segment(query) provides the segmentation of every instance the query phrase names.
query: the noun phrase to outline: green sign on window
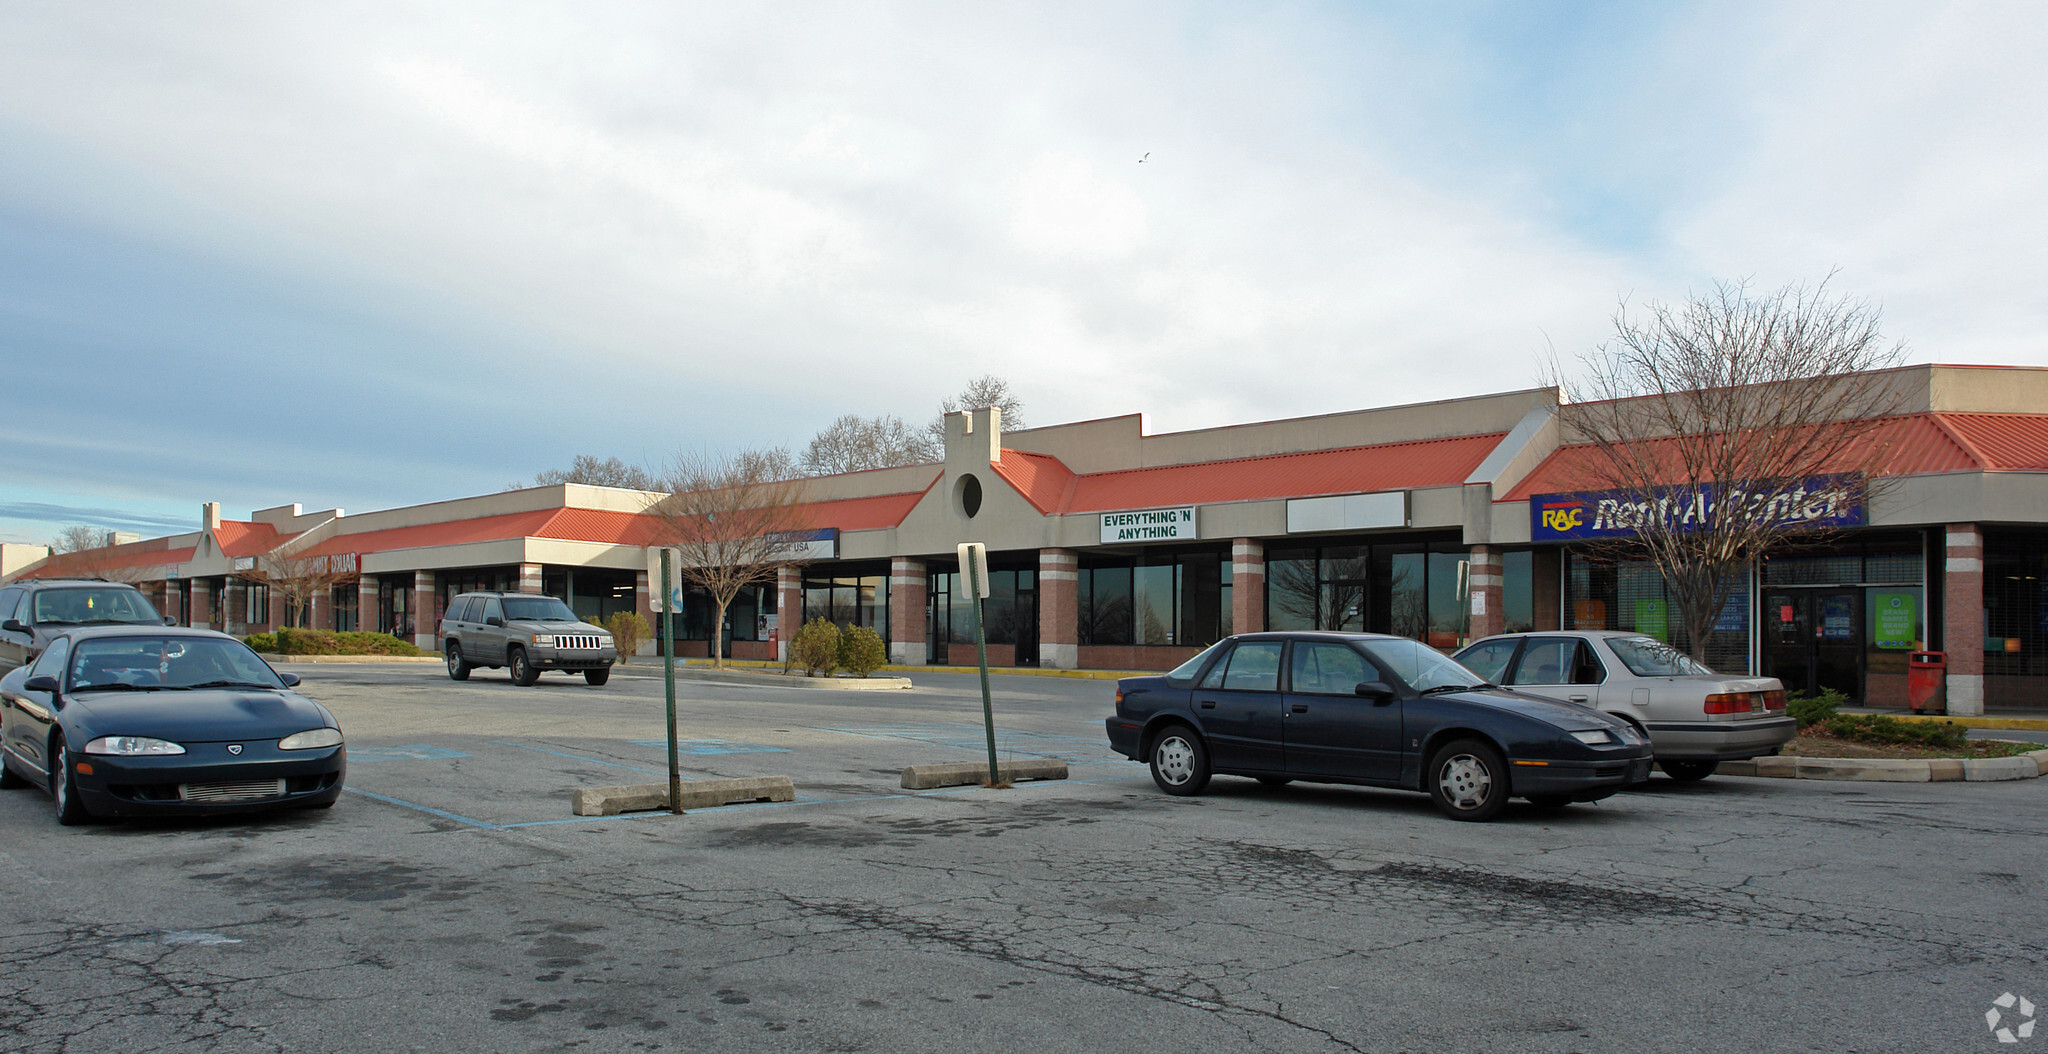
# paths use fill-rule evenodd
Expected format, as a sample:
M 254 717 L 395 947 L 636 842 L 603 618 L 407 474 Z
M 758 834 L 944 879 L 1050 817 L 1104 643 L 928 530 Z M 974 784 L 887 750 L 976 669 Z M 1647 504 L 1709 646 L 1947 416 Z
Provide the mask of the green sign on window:
M 1635 602 L 1635 631 L 1660 641 L 1669 642 L 1667 601 L 1660 599 L 1640 599 Z
M 1904 650 L 1913 648 L 1916 642 L 1917 618 L 1917 598 L 1911 593 L 1879 592 L 1871 596 L 1875 612 L 1875 647 L 1882 649 Z

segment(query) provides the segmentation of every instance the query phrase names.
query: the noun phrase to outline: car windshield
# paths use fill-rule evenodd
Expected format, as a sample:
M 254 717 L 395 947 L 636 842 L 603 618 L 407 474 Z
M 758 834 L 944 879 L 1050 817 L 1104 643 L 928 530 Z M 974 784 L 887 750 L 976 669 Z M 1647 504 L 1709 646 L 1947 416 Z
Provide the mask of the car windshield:
M 1361 643 L 1377 662 L 1418 692 L 1440 688 L 1471 687 L 1486 684 L 1486 679 L 1424 644 L 1410 640 L 1369 640 Z
M 82 587 L 41 590 L 35 594 L 32 612 L 33 621 L 39 624 L 74 624 L 161 623 L 161 617 L 145 597 L 135 589 Z
M 503 607 L 507 621 L 518 620 L 548 622 L 575 622 L 579 621 L 567 605 L 557 598 L 544 596 L 512 597 L 503 597 Z
M 69 663 L 69 683 L 72 692 L 135 690 L 177 690 L 208 687 L 284 688 L 284 684 L 263 660 L 238 640 L 203 637 L 155 636 L 126 636 L 79 641 Z
M 1604 643 L 1632 673 L 1640 677 L 1677 676 L 1715 676 L 1714 672 L 1666 643 L 1647 636 L 1607 638 Z
M 1228 641 L 1222 641 L 1208 647 L 1195 656 L 1171 670 L 1164 676 L 1171 681 L 1188 681 L 1193 679 L 1203 667 Z

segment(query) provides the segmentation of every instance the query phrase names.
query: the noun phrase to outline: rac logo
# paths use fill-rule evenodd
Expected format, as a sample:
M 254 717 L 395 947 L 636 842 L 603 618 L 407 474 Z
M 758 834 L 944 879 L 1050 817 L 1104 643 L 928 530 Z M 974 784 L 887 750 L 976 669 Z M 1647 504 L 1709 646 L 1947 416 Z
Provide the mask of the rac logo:
M 1583 506 L 1574 505 L 1567 507 L 1544 508 L 1541 515 L 1544 528 L 1561 533 L 1581 527 L 1582 522 Z

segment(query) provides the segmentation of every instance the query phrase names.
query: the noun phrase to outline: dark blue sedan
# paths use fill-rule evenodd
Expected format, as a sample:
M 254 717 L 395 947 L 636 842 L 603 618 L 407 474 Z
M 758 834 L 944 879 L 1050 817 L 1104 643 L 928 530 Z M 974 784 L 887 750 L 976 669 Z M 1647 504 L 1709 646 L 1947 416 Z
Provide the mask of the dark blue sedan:
M 1295 632 L 1246 634 L 1223 640 L 1164 676 L 1129 678 L 1117 682 L 1116 715 L 1105 722 L 1112 748 L 1131 759 L 1147 761 L 1157 786 L 1175 796 L 1201 793 L 1214 773 L 1252 777 L 1272 785 L 1301 781 L 1367 785 L 1423 791 L 1452 819 L 1482 821 L 1498 817 L 1511 796 L 1544 806 L 1599 800 L 1649 776 L 1651 746 L 1630 724 L 1597 711 L 1503 690 L 1420 642 L 1400 637 L 1361 633 Z
M 59 823 L 72 826 L 98 818 L 175 814 L 212 814 L 274 808 L 331 806 L 342 792 L 346 753 L 338 723 L 325 708 L 291 690 L 299 678 L 279 674 L 239 640 L 207 629 L 109 627 L 79 628 L 55 637 L 34 664 L 0 677 L 0 787 L 36 785 L 51 793 Z

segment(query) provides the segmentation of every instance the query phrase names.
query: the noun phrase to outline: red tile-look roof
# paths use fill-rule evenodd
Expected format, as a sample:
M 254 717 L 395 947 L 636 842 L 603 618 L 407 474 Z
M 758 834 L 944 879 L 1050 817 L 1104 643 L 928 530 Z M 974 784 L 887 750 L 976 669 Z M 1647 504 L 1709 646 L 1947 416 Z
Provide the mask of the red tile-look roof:
M 1460 485 L 1502 440 L 1505 433 L 1484 434 L 1076 475 L 1055 458 L 1005 449 L 996 471 L 1045 514 L 1067 514 L 1159 506 L 1217 503 Z
M 1836 465 L 1820 467 L 1821 472 L 1852 471 L 1863 467 L 1864 453 L 1874 443 L 1886 448 L 1879 474 L 1897 476 L 1983 471 L 2048 471 L 2048 415 L 1988 414 L 1936 412 L 1906 415 L 1885 419 Z M 1537 493 L 1566 493 L 1602 487 L 1600 468 L 1604 456 L 1590 443 L 1561 447 L 1498 501 L 1522 501 Z M 1677 450 L 1675 439 L 1644 440 L 1653 458 Z M 1678 483 L 1683 475 L 1674 456 L 1662 458 L 1671 465 L 1666 482 Z

